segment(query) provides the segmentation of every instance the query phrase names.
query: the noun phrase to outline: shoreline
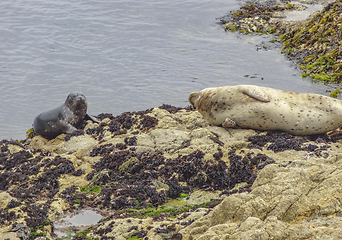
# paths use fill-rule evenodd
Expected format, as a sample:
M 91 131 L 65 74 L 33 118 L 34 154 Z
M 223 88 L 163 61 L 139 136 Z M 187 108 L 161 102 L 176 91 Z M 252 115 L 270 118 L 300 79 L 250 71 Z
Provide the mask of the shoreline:
M 234 11 L 227 15 L 220 18 L 221 23 L 227 31 L 238 32 L 241 34 L 271 34 L 279 38 L 270 42 L 280 41 L 283 45 L 282 52 L 299 66 L 302 72 L 302 77 L 310 77 L 316 80 L 326 82 L 334 82 L 338 83 L 342 81 L 342 61 L 341 56 L 342 50 L 338 47 L 342 45 L 340 33 L 342 28 L 342 19 L 339 14 L 339 10 L 342 5 L 341 0 L 325 2 L 325 7 L 319 12 L 313 12 L 307 19 L 298 21 L 288 21 L 286 14 L 296 12 L 303 12 L 307 7 L 300 3 L 292 1 L 285 4 L 280 2 L 272 5 L 266 1 L 264 5 L 255 3 L 247 3 L 238 10 Z M 340 92 L 331 93 L 331 97 L 336 97 Z

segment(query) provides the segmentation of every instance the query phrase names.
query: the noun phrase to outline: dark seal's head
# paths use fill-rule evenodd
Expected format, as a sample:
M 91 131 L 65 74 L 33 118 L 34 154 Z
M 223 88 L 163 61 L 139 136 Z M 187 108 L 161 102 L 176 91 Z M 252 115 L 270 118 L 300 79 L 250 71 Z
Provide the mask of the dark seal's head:
M 67 98 L 65 102 L 65 104 L 70 110 L 73 114 L 69 121 L 70 124 L 75 127 L 80 124 L 86 115 L 87 111 L 87 102 L 86 98 L 83 93 L 70 93 Z
M 70 93 L 67 98 L 65 102 L 66 105 L 72 112 L 77 113 L 85 112 L 86 114 L 87 108 L 87 102 L 86 98 L 83 93 Z

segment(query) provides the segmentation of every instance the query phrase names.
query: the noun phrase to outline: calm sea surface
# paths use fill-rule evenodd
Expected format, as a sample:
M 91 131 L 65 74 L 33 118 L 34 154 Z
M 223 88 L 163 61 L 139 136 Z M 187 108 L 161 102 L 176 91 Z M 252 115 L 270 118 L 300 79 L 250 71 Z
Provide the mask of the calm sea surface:
M 1 0 L 0 6 L 0 139 L 21 139 L 25 137 L 25 133 L 31 126 L 34 118 L 41 112 L 61 105 L 70 92 L 83 92 L 88 100 L 88 113 L 95 115 L 105 112 L 115 115 L 128 111 L 137 111 L 159 106 L 164 103 L 182 107 L 188 105 L 187 100 L 189 93 L 208 87 L 241 84 L 254 84 L 301 92 L 325 93 L 327 86 L 300 77 L 300 73 L 277 49 L 268 51 L 262 50 L 257 51 L 257 45 L 270 41 L 274 37 L 247 36 L 225 32 L 215 19 L 239 7 L 239 2 L 232 0 L 175 0 L 171 1 L 159 0 L 107 0 L 103 1 L 47 0 Z

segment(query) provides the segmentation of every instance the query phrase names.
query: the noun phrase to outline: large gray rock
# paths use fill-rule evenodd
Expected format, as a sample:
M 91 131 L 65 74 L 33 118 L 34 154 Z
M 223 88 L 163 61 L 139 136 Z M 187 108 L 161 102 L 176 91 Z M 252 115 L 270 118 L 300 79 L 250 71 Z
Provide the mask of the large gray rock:
M 342 174 L 342 155 L 335 151 L 334 157 L 318 161 L 314 158 L 306 160 L 297 160 L 285 167 L 274 164 L 266 166 L 259 174 L 253 185 L 250 193 L 235 194 L 228 197 L 210 213 L 181 231 L 184 239 L 215 239 L 214 236 L 220 239 L 337 239 L 342 233 L 342 227 L 341 208 L 342 190 L 341 186 Z

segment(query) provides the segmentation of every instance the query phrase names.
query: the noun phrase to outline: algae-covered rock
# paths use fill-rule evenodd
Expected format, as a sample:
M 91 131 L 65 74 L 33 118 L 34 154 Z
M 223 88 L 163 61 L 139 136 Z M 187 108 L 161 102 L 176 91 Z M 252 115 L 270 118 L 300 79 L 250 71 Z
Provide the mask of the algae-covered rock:
M 341 211 L 341 204 L 339 200 L 342 192 L 340 187 L 340 183 L 342 176 L 342 171 L 338 170 L 342 163 L 342 159 L 340 155 L 336 155 L 335 163 L 321 159 L 319 163 L 305 159 L 305 164 L 300 166 L 294 162 L 285 167 L 274 164 L 266 166 L 259 174 L 253 185 L 250 193 L 235 194 L 228 197 L 211 212 L 200 220 L 195 225 L 191 225 L 180 232 L 183 234 L 184 239 L 201 239 L 205 236 L 213 236 L 211 229 L 215 226 L 237 224 L 232 233 L 228 233 L 224 230 L 216 232 L 216 236 L 232 239 L 263 239 L 308 238 L 318 236 L 328 239 L 333 239 L 337 234 L 341 233 L 341 229 L 336 229 L 336 225 L 342 224 L 341 219 L 339 215 Z
M 291 58 L 296 60 L 300 64 L 304 77 L 309 76 L 318 80 L 325 81 L 331 81 L 338 82 L 342 80 L 342 68 L 341 49 L 342 41 L 341 37 L 342 23 L 342 18 L 340 14 L 342 6 L 342 2 L 339 0 L 329 4 L 319 13 L 315 14 L 309 22 L 280 36 L 280 38 L 283 43 L 283 51 Z
M 293 11 L 301 12 L 307 7 L 302 4 L 295 3 L 290 1 L 285 3 L 280 2 L 260 1 L 257 3 L 247 3 L 238 10 L 232 12 L 220 19 L 226 30 L 246 34 L 252 33 L 271 34 L 278 36 L 283 45 L 282 52 L 287 55 L 290 59 L 298 63 L 303 72 L 302 77 L 308 76 L 321 81 L 327 81 L 338 82 L 342 81 L 341 37 L 342 23 L 342 18 L 340 14 L 342 5 L 341 0 L 328 3 L 319 13 L 312 13 L 308 19 L 292 21 L 287 21 L 286 17 L 286 13 Z M 263 46 L 264 50 L 269 48 L 273 45 L 268 44 L 268 46 Z M 271 43 L 277 42 L 273 39 Z M 332 93 L 333 97 L 337 93 Z M 310 2 L 306 4 L 314 4 Z
M 282 132 L 264 132 L 245 129 L 227 129 L 207 124 L 195 110 L 164 106 L 135 113 L 125 113 L 115 117 L 110 114 L 99 114 L 100 124 L 86 123 L 74 134 L 63 134 L 50 141 L 38 136 L 20 143 L 6 140 L 0 141 L 0 204 L 0 232 L 4 236 L 15 237 L 18 232 L 7 232 L 12 228 L 16 229 L 15 223 L 22 223 L 22 230 L 30 229 L 31 240 L 38 237 L 52 237 L 54 232 L 53 222 L 80 209 L 89 208 L 103 214 L 104 218 L 92 227 L 76 234 L 85 238 L 150 239 L 205 239 L 282 238 L 300 236 L 322 236 L 333 237 L 339 233 L 340 195 L 339 185 L 342 175 L 339 170 L 342 156 L 338 151 L 342 148 L 338 135 L 329 137 L 325 135 L 305 137 L 297 137 Z

